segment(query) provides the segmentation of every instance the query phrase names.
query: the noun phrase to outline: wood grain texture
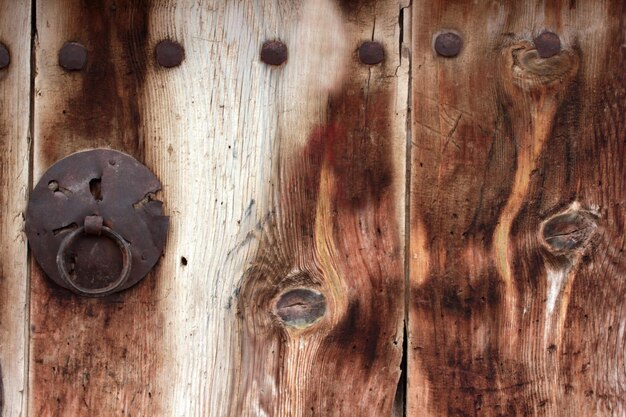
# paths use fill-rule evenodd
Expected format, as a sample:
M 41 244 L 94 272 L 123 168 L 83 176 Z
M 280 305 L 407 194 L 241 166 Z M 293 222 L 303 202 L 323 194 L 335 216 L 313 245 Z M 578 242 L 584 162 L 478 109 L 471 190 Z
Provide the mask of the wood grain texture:
M 439 416 L 626 416 L 626 312 L 623 301 L 626 294 L 626 266 L 623 257 L 626 218 L 625 131 L 624 27 L 626 7 L 623 1 L 555 1 L 485 2 L 413 2 L 412 140 L 411 167 L 408 415 Z M 458 32 L 465 44 L 456 58 L 442 58 L 433 51 L 433 35 L 450 30 Z M 549 58 L 539 58 L 533 39 L 546 29 L 560 35 L 562 52 Z
M 312 416 L 391 415 L 400 370 L 404 300 L 404 242 L 405 132 L 407 63 L 399 58 L 400 27 L 398 18 L 401 5 L 395 1 L 303 2 L 294 19 L 286 19 L 293 32 L 281 32 L 279 37 L 285 40 L 293 54 L 282 73 L 273 69 L 272 78 L 281 92 L 274 104 L 280 111 L 274 142 L 277 157 L 267 193 L 270 209 L 255 257 L 246 272 L 238 303 L 243 325 L 241 379 L 237 388 L 233 415 L 256 416 Z M 285 326 L 272 313 L 274 303 L 281 303 L 281 294 L 302 287 L 316 290 L 325 295 L 328 310 L 321 320 L 305 328 Z M 381 42 L 387 54 L 382 64 L 369 67 L 358 61 L 357 50 L 361 42 L 369 40 Z M 335 77 L 316 91 L 311 90 L 312 82 L 324 69 Z M 310 74 L 310 80 L 293 79 L 298 70 Z M 300 103 L 317 104 L 299 112 Z M 311 62 L 302 61 L 300 54 L 306 53 Z M 294 90 L 283 88 L 295 81 Z
M 402 357 L 405 133 L 408 67 L 397 55 L 399 31 L 397 1 L 338 2 L 327 0 L 305 1 L 135 1 L 129 2 L 64 0 L 37 3 L 38 26 L 34 169 L 35 180 L 57 159 L 82 148 L 109 147 L 130 153 L 152 168 L 164 185 L 161 197 L 171 221 L 166 253 L 153 274 L 128 292 L 98 300 L 80 299 L 49 283 L 35 264 L 32 273 L 31 415 L 41 416 L 338 416 L 353 412 L 391 414 Z M 302 330 L 287 328 L 273 311 L 275 299 L 285 289 L 304 286 L 323 294 L 327 304 L 322 319 Z M 81 41 L 89 50 L 86 70 L 67 74 L 57 64 L 57 52 L 65 41 Z M 181 67 L 166 69 L 155 65 L 151 48 L 165 38 L 179 41 L 186 50 Z M 372 68 L 358 63 L 356 51 L 361 40 L 380 40 L 388 54 L 384 63 Z M 286 42 L 289 60 L 280 67 L 267 66 L 258 60 L 262 42 L 275 39 Z
M 9 50 L 10 64 L 0 71 L 0 417 L 22 417 L 26 412 L 26 344 L 28 328 L 28 307 L 27 250 L 26 239 L 23 233 L 23 213 L 27 202 L 29 175 L 29 129 L 30 97 L 31 15 L 30 2 L 22 1 L 2 0 L 0 4 L 0 42 Z
M 73 152 L 87 148 L 108 147 L 128 153 L 144 161 L 145 148 L 150 143 L 143 132 L 145 124 L 142 103 L 142 92 L 148 66 L 152 64 L 148 38 L 149 8 L 147 2 L 134 1 L 116 5 L 111 1 L 38 1 L 36 8 L 37 41 L 35 55 L 36 65 L 33 169 L 36 182 L 51 164 Z M 160 403 L 165 389 L 155 379 L 163 364 L 161 337 L 164 319 L 160 306 L 165 291 L 159 267 L 140 284 L 129 291 L 101 299 L 88 299 L 75 296 L 49 282 L 33 259 L 31 279 L 31 316 L 29 416 L 154 416 L 163 415 Z M 58 51 L 67 40 L 83 43 L 88 51 L 87 65 L 83 71 L 67 72 L 58 65 Z

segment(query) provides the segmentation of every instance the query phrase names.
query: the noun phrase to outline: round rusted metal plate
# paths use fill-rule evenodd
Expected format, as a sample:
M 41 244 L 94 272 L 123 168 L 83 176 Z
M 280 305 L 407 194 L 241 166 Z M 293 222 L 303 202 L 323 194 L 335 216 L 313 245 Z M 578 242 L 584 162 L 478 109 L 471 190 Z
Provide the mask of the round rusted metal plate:
M 150 170 L 132 157 L 121 152 L 105 149 L 98 149 L 75 153 L 55 163 L 43 176 L 32 192 L 26 214 L 26 231 L 33 254 L 48 277 L 62 287 L 68 288 L 61 277 L 57 264 L 56 257 L 62 242 L 73 231 L 83 226 L 87 216 L 101 216 L 105 226 L 116 232 L 130 245 L 132 257 L 130 276 L 120 290 L 128 288 L 140 281 L 155 265 L 163 251 L 169 223 L 168 217 L 163 215 L 162 202 L 152 199 L 161 186 L 160 182 Z M 85 234 L 79 239 L 75 239 L 64 253 L 67 268 L 72 271 L 72 276 L 80 287 L 94 289 L 105 287 L 117 279 L 122 271 L 123 255 L 115 241 L 102 236 Z

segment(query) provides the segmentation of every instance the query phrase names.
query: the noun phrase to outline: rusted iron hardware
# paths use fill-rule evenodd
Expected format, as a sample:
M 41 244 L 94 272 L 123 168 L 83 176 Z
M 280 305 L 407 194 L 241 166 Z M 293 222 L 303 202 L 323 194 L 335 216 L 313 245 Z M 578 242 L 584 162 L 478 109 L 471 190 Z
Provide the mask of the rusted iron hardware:
M 460 52 L 462 48 L 463 42 L 462 38 L 457 34 L 453 32 L 444 32 L 437 35 L 434 41 L 434 48 L 438 55 L 443 57 L 450 58 L 457 56 Z
M 283 64 L 287 60 L 288 56 L 288 50 L 286 45 L 282 41 L 274 40 L 270 40 L 272 41 L 267 41 L 262 45 L 260 57 L 263 62 L 269 65 L 278 66 Z
M 384 50 L 383 46 L 379 42 L 371 41 L 366 41 L 361 44 L 358 51 L 359 58 L 361 62 L 367 65 L 375 65 L 381 63 L 384 59 Z
M 156 45 L 155 50 L 155 59 L 160 66 L 166 68 L 172 68 L 180 65 L 185 57 L 185 52 L 183 46 L 177 42 L 170 40 L 163 40 Z
M 160 182 L 149 169 L 130 156 L 114 150 L 98 149 L 75 153 L 57 162 L 43 176 L 32 192 L 26 214 L 26 231 L 33 254 L 48 277 L 61 286 L 83 296 L 101 296 L 127 289 L 142 279 L 155 265 L 162 253 L 170 219 L 162 214 L 162 203 L 153 197 L 161 187 Z
M 3 69 L 9 66 L 10 62 L 10 54 L 8 49 L 4 44 L 0 43 L 0 69 Z
M 538 36 L 533 39 L 537 51 L 540 58 L 549 58 L 560 53 L 561 49 L 561 42 L 559 36 L 553 32 L 545 31 Z
M 79 71 L 83 69 L 87 62 L 87 50 L 83 44 L 76 42 L 66 42 L 59 51 L 58 62 L 59 60 L 59 65 L 67 71 Z

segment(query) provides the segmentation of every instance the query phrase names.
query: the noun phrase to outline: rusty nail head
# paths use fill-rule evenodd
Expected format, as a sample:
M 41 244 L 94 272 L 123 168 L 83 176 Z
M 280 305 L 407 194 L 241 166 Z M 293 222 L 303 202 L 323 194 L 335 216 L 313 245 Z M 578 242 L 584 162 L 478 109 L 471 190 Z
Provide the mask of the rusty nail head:
M 434 48 L 438 55 L 449 58 L 457 56 L 460 52 L 463 45 L 463 41 L 461 37 L 457 34 L 453 32 L 445 32 L 437 35 L 434 44 Z
M 275 40 L 267 41 L 262 45 L 260 59 L 265 63 L 271 65 L 278 66 L 282 64 L 287 60 L 288 56 L 288 52 L 287 47 L 283 42 Z
M 59 52 L 59 56 L 58 60 L 61 67 L 68 71 L 80 71 L 85 67 L 87 60 L 87 51 L 83 44 L 76 42 L 66 42 Z
M 8 66 L 10 62 L 10 54 L 7 48 L 4 44 L 0 43 L 0 69 L 5 69 L 3 68 L 9 67 Z
M 160 66 L 166 68 L 170 68 L 179 66 L 185 58 L 185 52 L 183 47 L 180 43 L 170 40 L 162 40 L 155 46 L 155 59 Z
M 382 45 L 378 42 L 372 41 L 366 41 L 361 44 L 358 50 L 359 60 L 364 64 L 371 65 L 375 65 L 381 63 L 384 59 L 384 49 Z
M 545 31 L 533 39 L 533 41 L 537 50 L 538 54 L 541 58 L 549 58 L 560 53 L 561 49 L 561 42 L 559 36 L 553 32 Z

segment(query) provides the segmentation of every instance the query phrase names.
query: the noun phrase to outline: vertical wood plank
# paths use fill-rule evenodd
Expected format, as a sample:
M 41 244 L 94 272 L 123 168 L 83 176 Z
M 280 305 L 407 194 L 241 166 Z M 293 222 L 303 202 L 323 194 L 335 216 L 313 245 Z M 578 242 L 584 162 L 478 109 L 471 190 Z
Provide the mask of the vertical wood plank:
M 7 67 L 0 69 L 0 417 L 22 417 L 26 412 L 26 337 L 28 329 L 27 303 L 28 299 L 27 245 L 23 229 L 23 214 L 27 200 L 29 176 L 29 126 L 30 105 L 31 9 L 30 2 L 3 0 L 0 4 L 0 41 L 8 52 L 10 61 Z
M 143 161 L 146 146 L 151 145 L 143 133 L 145 119 L 141 92 L 152 57 L 148 40 L 148 20 L 151 10 L 148 2 L 132 1 L 127 2 L 63 0 L 37 2 L 36 15 L 37 34 L 33 169 L 36 182 L 51 164 L 73 152 L 89 148 L 106 147 L 124 151 Z M 33 416 L 163 416 L 161 401 L 168 389 L 156 381 L 163 365 L 162 329 L 166 319 L 159 307 L 165 293 L 161 267 L 130 291 L 100 299 L 88 299 L 75 296 L 49 282 L 33 259 L 31 279 L 31 334 L 29 414 Z M 66 72 L 58 63 L 58 51 L 68 41 L 83 43 L 88 52 L 87 66 L 81 71 Z
M 49 284 L 35 266 L 32 279 L 31 411 L 34 415 L 149 416 L 290 416 L 377 413 L 390 414 L 399 375 L 402 348 L 405 136 L 408 64 L 398 58 L 400 5 L 395 1 L 338 2 L 327 0 L 300 2 L 271 0 L 194 2 L 166 1 L 115 3 L 68 0 L 40 3 L 36 13 L 38 30 L 35 162 L 35 179 L 57 159 L 82 148 L 103 146 L 123 150 L 144 161 L 162 179 L 162 198 L 172 222 L 166 253 L 152 276 L 128 292 L 100 300 L 82 300 Z M 275 303 L 283 291 L 303 286 L 326 295 L 327 309 L 321 320 L 306 329 L 291 329 L 279 321 Z M 58 67 L 55 54 L 65 41 L 80 41 L 88 47 L 89 63 L 83 72 L 67 73 Z M 168 70 L 155 65 L 151 50 L 164 38 L 176 40 L 186 48 L 182 66 Z M 284 40 L 290 53 L 286 64 L 273 68 L 258 60 L 263 41 Z M 387 53 L 384 63 L 370 67 L 359 63 L 356 51 L 362 40 L 380 40 Z M 305 305 L 299 301 L 286 309 Z
M 626 212 L 625 150 L 624 3 L 620 1 L 528 1 L 512 2 L 413 2 L 412 141 L 411 163 L 408 415 L 432 416 L 556 416 L 573 415 L 622 416 L 626 413 L 625 388 L 626 311 L 624 307 L 626 264 L 623 258 Z M 453 30 L 464 39 L 460 55 L 450 58 L 438 56 L 432 47 L 435 34 Z M 535 38 L 547 29 L 559 35 L 562 48 L 558 54 L 543 57 L 546 45 Z
M 404 240 L 405 134 L 407 61 L 400 58 L 400 13 L 402 5 L 398 1 L 303 2 L 295 20 L 286 19 L 288 31 L 280 27 L 279 37 L 285 39 L 294 55 L 282 72 L 269 69 L 268 77 L 280 93 L 273 101 L 280 114 L 274 139 L 276 156 L 267 194 L 270 210 L 254 259 L 246 272 L 238 304 L 243 320 L 241 379 L 238 390 L 242 392 L 231 415 L 300 416 L 390 415 L 400 374 L 404 304 Z M 307 311 L 316 304 L 305 297 L 288 302 L 286 294 L 295 289 L 318 291 L 325 296 L 326 310 L 320 320 L 310 325 L 297 323 L 290 326 L 273 315 L 283 302 L 289 307 L 283 318 L 293 315 L 307 321 Z M 358 60 L 358 49 L 363 41 L 380 41 L 386 53 L 383 63 L 369 67 Z M 304 103 L 316 104 L 302 112 Z M 306 79 L 297 78 L 298 72 L 308 74 Z M 333 78 L 321 77 L 328 70 Z

